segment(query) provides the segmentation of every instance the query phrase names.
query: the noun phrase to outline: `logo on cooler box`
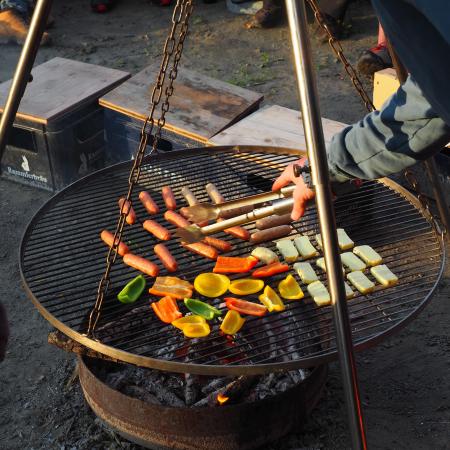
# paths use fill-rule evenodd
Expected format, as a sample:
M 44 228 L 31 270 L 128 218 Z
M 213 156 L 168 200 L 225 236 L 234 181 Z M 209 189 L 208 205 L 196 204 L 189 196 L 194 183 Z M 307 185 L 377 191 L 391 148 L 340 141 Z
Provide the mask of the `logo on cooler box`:
M 26 172 L 29 172 L 30 170 L 28 159 L 27 160 L 26 156 L 22 155 L 22 159 L 23 161 L 21 165 L 22 169 Z

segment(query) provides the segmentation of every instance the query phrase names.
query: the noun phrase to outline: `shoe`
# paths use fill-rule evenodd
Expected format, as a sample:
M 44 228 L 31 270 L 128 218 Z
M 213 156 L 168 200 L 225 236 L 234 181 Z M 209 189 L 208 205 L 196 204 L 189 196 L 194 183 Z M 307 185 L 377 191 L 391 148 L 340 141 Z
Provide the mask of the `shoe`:
M 116 2 L 116 0 L 91 0 L 91 8 L 93 12 L 100 13 L 105 13 L 109 11 L 115 6 Z
M 363 52 L 359 59 L 357 63 L 357 69 L 360 73 L 369 77 L 372 77 L 374 73 L 380 70 L 391 67 L 393 66 L 391 58 L 387 48 L 385 45 L 380 44 L 370 49 Z
M 23 16 L 14 10 L 8 10 L 0 12 L 0 43 L 15 43 L 20 45 L 24 43 L 28 32 L 29 26 Z M 50 44 L 50 35 L 44 31 L 41 42 L 41 45 L 45 46 Z
M 330 32 L 335 39 L 342 39 L 344 32 L 344 27 L 342 21 L 335 18 L 325 13 L 322 13 L 323 21 L 327 26 Z M 319 42 L 324 43 L 328 42 L 329 36 L 317 22 L 315 22 L 314 29 L 314 34 L 316 38 Z
M 276 26 L 280 21 L 282 17 L 282 8 L 279 6 L 270 6 L 268 7 L 264 7 L 257 11 L 253 17 L 247 22 L 246 21 L 245 27 L 250 29 L 253 28 L 270 28 Z

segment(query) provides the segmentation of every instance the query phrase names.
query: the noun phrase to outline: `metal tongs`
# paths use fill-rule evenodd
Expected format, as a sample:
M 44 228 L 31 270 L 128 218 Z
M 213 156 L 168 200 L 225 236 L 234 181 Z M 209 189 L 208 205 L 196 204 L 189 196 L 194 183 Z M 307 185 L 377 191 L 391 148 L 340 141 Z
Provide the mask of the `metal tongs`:
M 252 222 L 258 219 L 273 215 L 280 215 L 288 213 L 292 210 L 294 199 L 293 201 L 292 194 L 295 189 L 296 185 L 291 185 L 283 188 L 279 191 L 262 193 L 218 204 L 202 203 L 192 206 L 183 209 L 184 215 L 190 220 L 194 222 L 194 224 L 185 228 L 177 228 L 176 235 L 183 241 L 189 243 L 197 242 L 202 240 L 204 236 L 210 235 L 231 227 Z M 261 207 L 253 210 L 219 222 L 201 227 L 195 224 L 201 222 L 220 218 L 222 214 L 248 206 L 264 203 L 270 201 L 275 201 L 270 205 Z

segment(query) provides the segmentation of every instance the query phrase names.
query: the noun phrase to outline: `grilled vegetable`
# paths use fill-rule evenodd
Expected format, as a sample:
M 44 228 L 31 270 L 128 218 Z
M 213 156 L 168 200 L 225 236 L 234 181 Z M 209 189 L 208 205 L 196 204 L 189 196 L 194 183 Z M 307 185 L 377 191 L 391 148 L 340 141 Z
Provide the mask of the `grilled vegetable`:
M 264 290 L 264 291 L 259 297 L 260 302 L 265 306 L 266 306 L 269 312 L 276 311 L 282 311 L 286 308 L 283 302 L 276 292 L 269 286 L 267 285 Z
M 190 244 L 182 243 L 183 247 L 191 251 L 192 252 L 209 259 L 215 260 L 218 256 L 218 252 L 215 248 L 201 242 L 198 242 Z
M 291 262 L 295 262 L 298 258 L 299 254 L 293 242 L 289 239 L 285 239 L 277 242 L 276 245 L 277 248 L 282 255 L 285 261 L 291 263 Z
M 257 247 L 251 252 L 251 256 L 255 257 L 261 261 L 265 264 L 271 264 L 271 263 L 279 261 L 279 259 L 275 252 L 267 248 L 263 247 Z
M 289 265 L 278 262 L 276 262 L 271 264 L 258 268 L 252 273 L 252 277 L 259 278 L 263 278 L 272 276 L 281 273 L 285 272 L 289 270 Z
M 294 243 L 298 250 L 300 254 L 303 258 L 308 259 L 317 256 L 319 254 L 315 247 L 312 245 L 308 237 L 309 236 L 302 236 L 294 238 Z
M 256 229 L 263 230 L 271 228 L 282 225 L 289 225 L 292 221 L 290 212 L 289 214 L 279 215 L 274 215 L 260 219 L 255 222 Z
M 149 290 L 149 293 L 158 296 L 165 296 L 167 295 L 177 299 L 183 299 L 192 296 L 193 288 L 192 284 L 187 281 L 181 279 L 177 277 L 169 276 L 164 276 L 162 277 L 157 277 L 153 285 Z
M 165 220 L 176 226 L 180 228 L 184 228 L 191 225 L 190 222 L 183 217 L 181 215 L 174 211 L 169 209 L 164 214 L 164 216 Z
M 154 235 L 156 237 L 161 240 L 169 240 L 171 236 L 170 232 L 164 227 L 157 222 L 153 220 L 145 220 L 143 223 L 143 228 L 147 231 Z
M 193 314 L 201 316 L 207 320 L 211 320 L 222 315 L 222 312 L 213 306 L 199 300 L 194 299 L 190 298 L 185 298 L 184 301 L 185 306 L 190 310 Z
M 159 212 L 159 208 L 149 193 L 145 191 L 141 191 L 139 194 L 139 198 L 144 207 L 149 214 L 156 214 Z
M 245 319 L 240 316 L 239 312 L 233 310 L 229 310 L 225 316 L 220 327 L 221 331 L 226 334 L 233 335 L 237 333 L 242 327 L 244 325 Z
M 110 247 L 112 247 L 114 240 L 114 234 L 113 234 L 107 230 L 103 230 L 100 235 L 100 236 L 104 243 L 105 243 Z M 120 241 L 118 246 L 117 249 L 117 253 L 121 256 L 123 257 L 126 253 L 129 253 L 129 249 L 127 245 Z
M 233 236 L 239 239 L 247 241 L 250 239 L 250 233 L 244 228 L 239 226 L 235 226 L 235 227 L 228 228 L 224 230 L 223 231 L 228 234 Z M 216 220 L 219 222 L 220 220 L 221 219 Z
M 239 313 L 249 315 L 261 317 L 267 312 L 267 308 L 265 306 L 244 300 L 236 298 L 230 297 L 225 298 L 226 305 L 228 309 L 238 311 Z
M 171 323 L 177 319 L 181 318 L 182 314 L 179 310 L 175 299 L 170 296 L 166 296 L 158 301 L 151 303 L 152 308 L 160 320 L 166 323 Z
M 170 187 L 168 186 L 163 186 L 162 189 L 162 196 L 166 206 L 168 210 L 175 210 L 176 208 L 176 200 L 174 195 Z
M 363 294 L 368 294 L 374 290 L 375 284 L 360 271 L 355 271 L 347 274 L 347 278 L 358 291 Z
M 386 287 L 394 285 L 398 282 L 398 277 L 385 265 L 380 265 L 371 268 L 370 271 L 377 281 L 381 284 Z
M 130 202 L 123 197 L 118 200 L 119 207 L 122 211 L 122 205 L 124 205 L 123 207 L 123 211 L 126 215 L 126 222 L 131 225 L 135 223 L 136 221 L 136 215 L 133 208 L 132 207 Z
M 304 294 L 302 290 L 297 282 L 293 276 L 289 274 L 287 277 L 278 284 L 278 289 L 280 294 L 282 298 L 289 300 L 297 300 L 303 298 Z
M 359 246 L 355 246 L 353 249 L 353 253 L 359 257 L 367 264 L 370 266 L 375 266 L 382 263 L 382 258 L 373 248 L 368 245 L 363 245 Z
M 217 256 L 216 264 L 213 270 L 214 273 L 224 273 L 222 274 L 231 273 L 243 273 L 248 272 L 253 269 L 258 262 L 258 260 L 252 256 L 246 257 L 235 257 Z
M 293 264 L 294 270 L 296 270 L 298 274 L 304 283 L 309 284 L 315 281 L 318 281 L 318 278 L 315 272 L 310 263 L 301 262 Z
M 204 243 L 213 247 L 222 252 L 227 252 L 232 250 L 232 245 L 228 242 L 224 240 L 220 239 L 210 236 L 206 236 L 203 240 Z
M 240 295 L 248 295 L 256 293 L 260 291 L 264 287 L 264 283 L 262 280 L 248 279 L 239 279 L 231 282 L 229 289 L 233 294 Z
M 131 253 L 126 253 L 123 258 L 123 262 L 127 265 L 142 272 L 143 273 L 148 275 L 152 277 L 156 277 L 159 273 L 159 269 L 157 265 L 150 261 L 146 259 Z
M 197 276 L 194 281 L 194 287 L 197 292 L 202 295 L 213 298 L 218 297 L 224 294 L 228 290 L 230 283 L 230 279 L 226 276 L 221 274 L 211 273 L 204 273 Z
M 175 259 L 168 249 L 164 244 L 160 243 L 154 246 L 154 251 L 155 253 L 169 272 L 174 272 L 178 269 L 178 265 Z
M 284 237 L 290 234 L 292 230 L 292 227 L 288 225 L 283 225 L 275 227 L 253 233 L 250 237 L 250 243 L 257 244 L 268 241 L 272 241 L 279 238 Z
M 170 323 L 177 328 L 182 330 L 185 326 L 189 325 L 198 324 L 206 324 L 206 320 L 202 317 L 197 315 L 189 315 L 182 317 L 175 320 Z
M 331 300 L 330 295 L 324 284 L 320 281 L 315 281 L 307 285 L 308 291 L 313 299 L 317 306 L 325 306 L 331 304 Z
M 344 265 L 351 271 L 361 271 L 365 269 L 366 268 L 366 264 L 357 257 L 354 253 L 350 252 L 346 252 L 341 254 L 341 259 Z
M 144 290 L 146 285 L 146 281 L 143 275 L 139 275 L 125 285 L 125 286 L 119 293 L 117 296 L 118 300 L 123 303 L 132 303 L 136 301 L 141 295 Z
M 184 326 L 183 326 L 182 330 L 185 336 L 189 338 L 194 338 L 205 337 L 209 335 L 211 331 L 209 326 L 206 322 L 202 324 L 188 324 Z

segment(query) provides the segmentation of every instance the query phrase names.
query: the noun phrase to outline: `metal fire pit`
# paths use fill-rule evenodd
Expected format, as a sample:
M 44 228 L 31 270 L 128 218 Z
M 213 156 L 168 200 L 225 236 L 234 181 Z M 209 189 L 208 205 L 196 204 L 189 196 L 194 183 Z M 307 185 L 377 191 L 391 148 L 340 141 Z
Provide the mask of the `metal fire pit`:
M 104 302 L 95 338 L 86 336 L 87 320 L 95 301 L 98 282 L 104 270 L 106 249 L 98 236 L 102 229 L 114 230 L 118 215 L 117 199 L 125 193 L 131 162 L 126 162 L 105 169 L 78 181 L 50 199 L 33 218 L 24 234 L 20 251 L 20 270 L 27 293 L 44 317 L 65 334 L 86 346 L 117 359 L 139 365 L 163 370 L 211 375 L 254 374 L 305 367 L 316 367 L 337 357 L 330 307 L 317 308 L 307 292 L 302 302 L 287 302 L 286 311 L 248 319 L 242 331 L 231 341 L 220 335 L 216 324 L 209 337 L 193 340 L 185 339 L 178 330 L 159 321 L 148 306 L 148 296 L 143 296 L 135 305 L 123 305 L 116 300 L 117 293 L 137 272 L 117 261 L 111 272 L 112 286 Z M 369 244 L 377 250 L 399 279 L 398 285 L 385 290 L 378 285 L 374 293 L 365 296 L 357 294 L 348 304 L 354 343 L 357 350 L 368 348 L 397 331 L 417 315 L 429 300 L 441 276 L 445 259 L 443 242 L 433 227 L 429 214 L 421 208 L 416 198 L 388 178 L 364 183 L 358 192 L 340 197 L 335 203 L 337 222 L 358 245 Z M 236 147 L 216 147 L 188 150 L 156 155 L 144 161 L 140 181 L 133 194 L 133 205 L 140 221 L 148 217 L 137 197 L 140 190 L 147 189 L 162 208 L 161 187 L 168 184 L 173 189 L 180 207 L 185 205 L 180 194 L 181 187 L 188 186 L 202 202 L 209 200 L 203 186 L 208 182 L 215 182 L 227 200 L 269 190 L 273 180 L 288 163 L 298 158 L 298 151 L 274 148 Z M 214 263 L 187 252 L 173 238 L 167 245 L 180 264 L 177 275 L 192 281 L 198 273 L 211 271 Z M 124 240 L 132 252 L 158 262 L 152 251 L 155 239 L 136 223 L 124 230 Z M 311 207 L 300 221 L 294 224 L 295 232 L 311 236 L 319 230 L 315 207 Z M 222 238 L 234 243 L 233 255 L 247 255 L 253 246 L 224 234 Z M 155 219 L 172 230 L 160 214 Z M 269 279 L 272 286 L 277 286 L 280 276 Z M 246 226 L 251 232 L 254 224 Z M 213 302 L 217 307 L 222 299 Z
M 79 356 L 78 362 L 81 386 L 87 402 L 99 418 L 127 439 L 149 448 L 195 450 L 225 449 L 230 450 L 248 450 L 256 448 L 275 440 L 290 432 L 299 431 L 319 399 L 325 383 L 328 370 L 326 365 L 314 369 L 305 380 L 284 392 L 262 400 L 215 407 L 190 408 L 186 407 L 172 407 L 153 404 L 128 396 L 108 386 L 95 375 L 95 364 L 109 365 L 114 363 Z

